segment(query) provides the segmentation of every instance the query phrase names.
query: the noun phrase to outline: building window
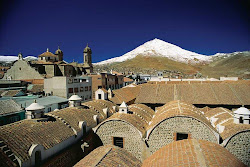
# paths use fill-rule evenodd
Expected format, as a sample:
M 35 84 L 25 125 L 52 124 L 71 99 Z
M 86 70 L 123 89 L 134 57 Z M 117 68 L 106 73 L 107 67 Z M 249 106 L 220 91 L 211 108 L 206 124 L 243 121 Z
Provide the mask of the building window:
M 73 88 L 68 88 L 68 92 L 71 93 L 73 93 Z
M 239 123 L 243 123 L 243 117 L 240 117 L 239 119 Z
M 74 87 L 74 92 L 77 93 L 78 93 L 78 87 L 76 87 L 75 89 Z
M 101 89 L 102 87 L 103 86 L 98 86 L 98 89 Z
M 98 94 L 98 99 L 101 99 L 101 94 Z
M 18 69 L 21 70 L 21 67 Z
M 35 166 L 40 166 L 41 164 L 41 152 L 40 151 L 36 151 L 35 154 Z
M 51 107 L 49 107 L 48 110 L 49 113 L 51 111 Z
M 185 139 L 189 139 L 188 138 L 189 135 L 184 133 L 177 133 L 176 136 L 176 141 Z
M 91 86 L 89 86 L 89 91 L 91 91 Z
M 83 92 L 84 91 L 83 87 L 80 87 L 80 92 Z
M 121 148 L 123 148 L 123 142 L 124 142 L 122 137 L 113 137 L 113 145 L 117 146 Z
M 88 86 L 85 86 L 85 91 L 88 91 Z

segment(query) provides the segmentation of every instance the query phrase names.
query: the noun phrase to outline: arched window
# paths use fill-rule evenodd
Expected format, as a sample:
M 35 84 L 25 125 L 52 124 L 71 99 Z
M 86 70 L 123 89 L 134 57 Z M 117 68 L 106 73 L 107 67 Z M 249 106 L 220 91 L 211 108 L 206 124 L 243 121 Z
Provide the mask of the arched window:
M 240 117 L 239 119 L 239 123 L 243 123 L 243 117 Z
M 83 132 L 83 136 L 86 135 L 86 127 L 85 123 L 82 127 Z
M 42 162 L 41 157 L 41 151 L 36 151 L 35 154 L 35 166 L 40 166 L 41 164 L 41 160 Z

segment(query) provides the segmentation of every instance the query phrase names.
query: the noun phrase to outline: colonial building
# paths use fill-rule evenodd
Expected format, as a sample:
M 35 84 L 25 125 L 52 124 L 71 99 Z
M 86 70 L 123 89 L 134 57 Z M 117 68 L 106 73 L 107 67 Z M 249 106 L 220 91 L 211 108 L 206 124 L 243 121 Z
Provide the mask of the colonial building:
M 57 155 L 72 147 L 83 140 L 87 140 L 85 137 L 91 134 L 92 128 L 102 121 L 107 118 L 107 115 L 111 115 L 114 111 L 113 109 L 115 105 L 110 102 L 99 100 L 101 101 L 93 101 L 92 103 L 88 103 L 83 106 L 79 103 L 73 104 L 74 107 L 70 107 L 44 114 L 43 118 L 32 119 L 28 120 L 28 119 L 0 127 L 0 159 L 12 166 L 40 166 L 46 162 L 56 158 L 55 155 Z M 86 149 L 91 152 L 88 148 L 94 149 L 92 141 L 87 143 L 81 143 L 82 151 L 80 152 L 73 153 L 74 155 L 85 154 Z M 26 110 L 37 113 L 36 109 L 41 110 L 44 108 L 35 103 Z M 63 160 L 64 163 L 72 163 L 72 159 Z M 91 140 L 94 140 L 93 135 Z M 76 163 L 78 160 L 73 163 Z

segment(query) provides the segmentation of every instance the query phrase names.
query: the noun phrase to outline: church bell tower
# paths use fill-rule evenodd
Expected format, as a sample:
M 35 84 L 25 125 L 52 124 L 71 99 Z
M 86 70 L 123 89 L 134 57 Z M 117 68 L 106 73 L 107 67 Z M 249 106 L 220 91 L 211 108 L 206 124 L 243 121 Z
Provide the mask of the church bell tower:
M 83 64 L 86 69 L 87 73 L 91 73 L 93 72 L 92 59 L 92 51 L 90 47 L 89 48 L 88 43 L 83 52 L 83 56 L 84 64 Z

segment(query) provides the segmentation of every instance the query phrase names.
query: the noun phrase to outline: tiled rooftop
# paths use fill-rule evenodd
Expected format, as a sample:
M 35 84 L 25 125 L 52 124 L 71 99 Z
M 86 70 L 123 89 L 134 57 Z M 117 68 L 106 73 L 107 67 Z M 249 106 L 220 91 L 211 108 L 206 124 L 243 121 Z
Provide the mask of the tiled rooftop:
M 220 167 L 224 166 L 231 167 L 244 167 L 245 165 L 233 155 L 228 151 L 224 148 L 217 144 L 202 140 L 190 139 L 186 140 L 182 140 L 173 142 L 163 147 L 157 151 L 145 160 L 144 161 L 142 167 L 150 167 L 173 166 L 185 166 L 198 167 L 203 166 L 201 167 L 207 166 L 216 167 L 214 166 Z
M 222 83 L 218 84 L 214 83 L 213 84 L 209 83 L 202 84 L 142 84 L 140 92 L 137 97 L 135 103 L 157 103 L 164 104 L 170 101 L 177 100 L 182 100 L 192 104 L 217 104 L 238 105 L 250 105 L 250 94 L 246 92 L 250 92 L 250 87 L 249 83 L 241 84 Z
M 4 115 L 8 115 L 13 113 L 18 112 L 22 110 L 20 106 L 13 100 L 0 100 L 0 116 Z
M 6 125 L 0 127 L 0 140 L 2 140 L 10 149 L 15 155 L 19 157 L 22 162 L 23 162 L 29 159 L 31 157 L 27 154 L 32 144 L 38 144 L 42 145 L 45 149 L 48 149 L 56 145 L 70 137 L 74 135 L 74 133 L 72 130 L 59 120 L 54 121 L 42 122 L 37 122 L 34 120 L 25 120 L 21 121 Z
M 189 104 L 178 100 L 176 101 L 172 101 L 159 108 L 155 114 L 154 119 L 153 117 L 152 122 L 149 126 L 148 129 L 149 129 L 155 126 L 163 120 L 169 118 L 177 116 L 181 116 L 190 117 L 194 118 L 202 122 L 212 129 L 215 130 L 214 128 L 206 118 L 202 112 L 197 108 L 191 104 Z
M 227 109 L 220 107 L 212 109 L 205 113 L 206 114 L 204 115 L 210 119 L 212 118 L 210 117 L 217 118 L 217 119 L 214 123 L 215 126 L 219 124 L 226 127 L 224 129 L 220 134 L 223 139 L 224 140 L 242 131 L 250 131 L 250 125 L 248 124 L 235 124 L 233 121 L 233 112 Z
M 103 166 L 110 167 L 115 167 L 119 166 L 126 167 L 139 167 L 141 166 L 141 162 L 130 153 L 124 149 L 114 146 L 109 145 L 105 145 L 97 148 L 75 165 L 74 167 L 84 167 L 82 166 L 89 167 L 105 167 Z

